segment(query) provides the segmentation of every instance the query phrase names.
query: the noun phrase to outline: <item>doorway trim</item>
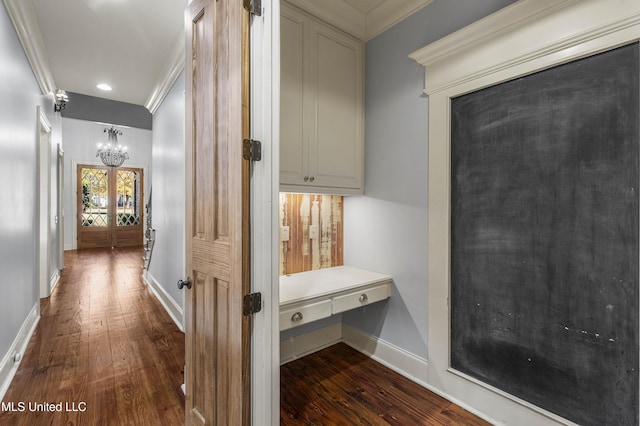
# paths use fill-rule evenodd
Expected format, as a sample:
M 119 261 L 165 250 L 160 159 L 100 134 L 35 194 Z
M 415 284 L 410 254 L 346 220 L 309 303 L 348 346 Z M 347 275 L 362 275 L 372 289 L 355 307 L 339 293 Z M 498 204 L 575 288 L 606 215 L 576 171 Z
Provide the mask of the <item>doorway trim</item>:
M 279 151 L 280 35 L 280 0 L 262 0 L 262 17 L 253 16 L 251 22 L 250 39 L 251 89 L 251 137 L 262 142 L 262 160 L 252 164 L 251 193 L 251 264 L 252 292 L 261 292 L 264 302 L 262 311 L 254 315 L 251 333 L 251 425 L 280 424 L 280 374 L 279 291 L 278 248 L 279 234 L 278 230 L 279 198 Z
M 37 106 L 37 161 L 38 167 L 37 178 L 38 185 L 37 198 L 37 277 L 38 293 L 40 298 L 45 298 L 49 296 L 51 291 L 51 252 L 50 248 L 51 226 L 50 222 L 51 206 L 51 135 L 52 127 L 42 108 L 43 107 Z
M 71 180 L 69 187 L 71 192 L 71 212 L 70 216 L 71 223 L 69 224 L 71 229 L 71 250 L 77 250 L 77 195 L 77 173 L 70 172 Z M 148 166 L 144 165 L 127 163 L 126 168 L 138 168 L 143 170 L 143 205 L 145 205 L 148 201 L 149 188 L 148 187 L 151 178 L 148 174 Z M 77 170 L 78 165 L 99 166 L 104 167 L 104 163 L 97 161 L 88 161 L 73 159 L 71 162 L 71 170 Z M 146 223 L 143 223 L 143 236 L 146 229 Z
M 56 180 L 57 188 L 57 205 L 55 221 L 57 225 L 57 239 L 58 245 L 57 249 L 58 253 L 58 269 L 60 270 L 64 269 L 64 223 L 65 225 L 64 215 L 64 151 L 60 142 L 57 146 L 57 182 Z

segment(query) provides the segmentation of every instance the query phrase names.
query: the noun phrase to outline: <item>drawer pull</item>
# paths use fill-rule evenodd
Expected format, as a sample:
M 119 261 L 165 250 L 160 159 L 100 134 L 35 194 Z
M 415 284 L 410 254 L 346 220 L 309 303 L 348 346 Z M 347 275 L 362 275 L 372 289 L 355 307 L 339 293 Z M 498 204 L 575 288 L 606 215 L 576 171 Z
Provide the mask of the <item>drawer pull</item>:
M 359 301 L 362 303 L 366 303 L 368 300 L 368 296 L 366 294 L 362 294 L 359 298 Z
M 302 320 L 303 319 L 303 315 L 301 312 L 297 312 L 292 315 L 291 320 L 293 322 L 297 322 Z

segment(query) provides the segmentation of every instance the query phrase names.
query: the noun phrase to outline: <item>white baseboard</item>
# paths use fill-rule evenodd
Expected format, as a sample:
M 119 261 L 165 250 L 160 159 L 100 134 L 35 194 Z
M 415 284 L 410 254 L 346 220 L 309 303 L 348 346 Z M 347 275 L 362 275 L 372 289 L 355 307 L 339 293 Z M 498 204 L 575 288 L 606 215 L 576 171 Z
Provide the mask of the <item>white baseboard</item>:
M 428 383 L 428 361 L 385 341 L 369 335 L 347 325 L 342 324 L 342 328 L 343 342 L 353 348 L 377 361 L 412 381 L 483 419 L 492 424 L 501 424 L 488 417 L 483 413 L 455 398 L 443 391 L 434 387 Z
M 23 323 L 14 341 L 0 363 L 0 400 L 3 400 L 6 393 L 14 377 L 27 346 L 31 338 L 40 319 L 39 312 L 39 300 L 38 300 Z M 18 355 L 18 360 L 16 361 L 16 355 Z
M 61 277 L 60 272 L 59 270 L 56 270 L 51 278 L 49 285 L 49 295 L 51 295 L 59 282 Z
M 64 246 L 64 251 L 67 251 L 74 250 L 74 248 L 73 244 L 69 243 L 65 243 Z
M 160 302 L 179 329 L 184 333 L 184 326 L 183 321 L 184 315 L 183 310 L 171 296 L 166 291 L 153 276 L 149 271 L 144 271 L 142 278 L 144 282 L 155 296 Z
M 369 335 L 347 325 L 343 324 L 342 331 L 343 341 L 350 346 L 409 379 L 425 387 L 427 386 L 428 380 L 428 361 L 392 344 L 378 338 Z
M 493 424 L 499 424 L 493 419 L 446 393 L 434 387 L 428 383 L 428 361 L 392 344 L 342 323 L 338 323 L 315 331 L 290 338 L 280 342 L 280 353 L 281 365 L 325 348 L 339 342 L 342 342 L 414 382 Z
M 456 398 L 453 397 L 447 393 L 433 386 L 428 384 L 420 383 L 420 385 L 424 387 L 428 390 L 436 394 L 469 412 L 493 425 L 504 425 L 504 423 L 496 420 L 490 417 Z
M 327 327 L 287 339 L 280 342 L 280 364 L 282 365 L 301 357 L 320 350 L 342 341 L 342 328 L 341 323 L 335 323 Z
M 427 387 L 428 361 L 394 345 L 341 323 L 337 323 L 320 329 L 280 341 L 280 359 L 281 365 L 330 346 L 338 342 L 342 342 L 413 381 L 423 386 Z

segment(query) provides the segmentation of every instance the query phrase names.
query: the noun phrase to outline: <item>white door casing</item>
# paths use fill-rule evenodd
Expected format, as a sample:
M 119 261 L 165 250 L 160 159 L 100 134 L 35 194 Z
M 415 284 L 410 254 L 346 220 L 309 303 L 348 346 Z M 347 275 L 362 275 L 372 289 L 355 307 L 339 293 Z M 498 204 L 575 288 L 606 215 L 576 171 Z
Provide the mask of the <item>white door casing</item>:
M 38 293 L 40 298 L 44 298 L 50 296 L 50 264 L 51 266 L 50 239 L 51 232 L 50 223 L 51 201 L 51 189 L 50 185 L 51 167 L 50 155 L 51 153 L 51 133 L 52 127 L 42 108 L 38 105 L 37 110 L 37 124 L 38 182 L 38 207 L 37 212 L 38 222 L 37 237 Z

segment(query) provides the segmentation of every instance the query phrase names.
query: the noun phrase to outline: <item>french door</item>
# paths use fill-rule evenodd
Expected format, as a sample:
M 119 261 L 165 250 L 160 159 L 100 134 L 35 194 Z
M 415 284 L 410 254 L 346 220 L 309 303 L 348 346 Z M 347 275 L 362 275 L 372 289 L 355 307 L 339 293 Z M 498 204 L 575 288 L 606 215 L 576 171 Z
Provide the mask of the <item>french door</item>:
M 116 168 L 86 165 L 78 165 L 77 212 L 77 245 L 78 249 L 102 247 L 116 247 L 142 245 L 143 241 L 143 170 L 136 168 Z

